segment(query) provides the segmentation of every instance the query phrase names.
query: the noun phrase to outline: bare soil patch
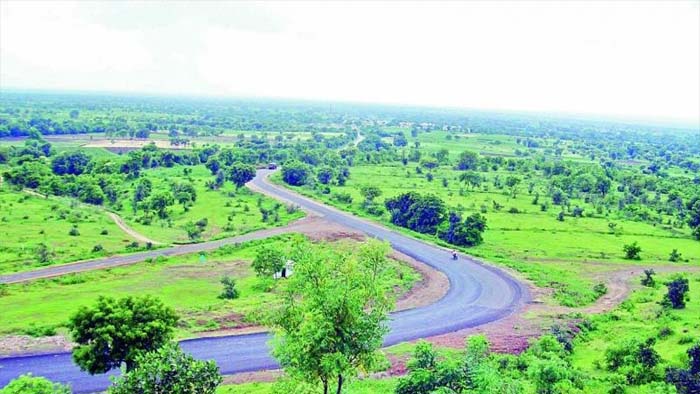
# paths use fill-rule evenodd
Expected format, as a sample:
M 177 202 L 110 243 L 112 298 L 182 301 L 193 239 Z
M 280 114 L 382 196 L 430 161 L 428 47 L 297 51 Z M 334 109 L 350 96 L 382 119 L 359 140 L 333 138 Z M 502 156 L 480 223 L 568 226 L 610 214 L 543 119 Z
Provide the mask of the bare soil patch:
M 581 308 L 574 308 L 551 304 L 544 301 L 551 299 L 553 289 L 537 287 L 522 278 L 519 279 L 527 284 L 532 300 L 509 316 L 501 320 L 476 327 L 426 339 L 437 345 L 458 348 L 464 348 L 464 342 L 470 335 L 483 334 L 491 341 L 493 351 L 517 354 L 526 349 L 530 341 L 546 333 L 553 324 L 569 324 L 572 320 L 567 316 L 572 313 L 595 314 L 608 312 L 627 299 L 631 291 L 641 286 L 638 280 L 648 267 L 640 266 L 630 266 L 620 269 L 620 265 L 596 261 L 585 264 L 610 266 L 611 271 L 594 273 L 592 277 L 598 282 L 605 283 L 608 289 L 607 293 L 600 298 L 592 305 Z M 657 273 L 683 272 L 700 271 L 700 267 L 692 267 L 685 265 L 665 265 L 652 267 Z M 518 277 L 517 273 L 510 271 L 511 275 Z
M 177 145 L 171 145 L 169 141 L 165 140 L 139 139 L 116 139 L 112 140 L 108 139 L 94 139 L 81 146 L 88 148 L 115 148 L 138 149 L 152 143 L 156 145 L 156 147 L 164 149 L 191 149 L 191 146 Z
M 71 351 L 73 344 L 65 335 L 58 335 L 38 338 L 25 335 L 12 335 L 0 337 L 0 356 L 5 356 L 32 353 L 47 353 L 65 351 Z

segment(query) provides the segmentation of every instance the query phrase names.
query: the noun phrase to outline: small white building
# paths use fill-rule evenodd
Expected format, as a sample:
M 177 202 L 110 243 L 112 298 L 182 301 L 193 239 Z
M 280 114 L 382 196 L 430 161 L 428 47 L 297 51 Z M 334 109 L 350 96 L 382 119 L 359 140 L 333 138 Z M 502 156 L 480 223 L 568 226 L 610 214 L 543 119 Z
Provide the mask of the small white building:
M 289 277 L 293 274 L 294 262 L 291 260 L 287 260 L 284 267 L 281 271 L 275 273 L 273 276 L 274 279 L 288 278 Z

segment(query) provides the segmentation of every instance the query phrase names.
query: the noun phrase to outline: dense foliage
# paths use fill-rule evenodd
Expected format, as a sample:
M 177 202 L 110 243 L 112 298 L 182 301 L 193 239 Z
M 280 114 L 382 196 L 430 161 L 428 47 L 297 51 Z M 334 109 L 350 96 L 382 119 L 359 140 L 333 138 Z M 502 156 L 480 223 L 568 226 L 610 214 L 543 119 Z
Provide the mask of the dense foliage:
M 70 387 L 60 384 L 52 382 L 42 377 L 35 377 L 30 374 L 23 375 L 11 381 L 10 383 L 0 390 L 0 394 L 70 394 L 71 392 Z
M 109 388 L 108 393 L 113 394 L 214 394 L 222 379 L 215 361 L 199 361 L 184 352 L 175 344 L 167 344 L 158 349 L 138 356 L 135 360 L 136 367 L 115 380 L 113 385 Z
M 117 299 L 109 297 L 100 297 L 94 307 L 84 306 L 71 317 L 69 325 L 73 339 L 77 344 L 73 350 L 74 361 L 84 370 L 92 374 L 104 373 L 125 363 L 127 371 L 135 368 L 137 358 L 143 354 L 160 348 L 172 338 L 174 328 L 178 318 L 172 309 L 164 305 L 160 300 L 148 296 L 139 298 L 127 297 Z
M 389 246 L 376 242 L 370 242 L 355 250 L 344 248 L 330 251 L 308 244 L 296 246 L 290 255 L 295 263 L 295 271 L 286 290 L 284 305 L 271 317 L 275 330 L 274 354 L 287 373 L 299 380 L 322 385 L 324 394 L 333 389 L 340 394 L 347 379 L 362 371 L 370 370 L 377 362 L 376 350 L 381 346 L 384 334 L 388 331 L 385 324 L 392 303 L 389 297 L 390 290 L 382 279 L 387 273 L 386 256 Z

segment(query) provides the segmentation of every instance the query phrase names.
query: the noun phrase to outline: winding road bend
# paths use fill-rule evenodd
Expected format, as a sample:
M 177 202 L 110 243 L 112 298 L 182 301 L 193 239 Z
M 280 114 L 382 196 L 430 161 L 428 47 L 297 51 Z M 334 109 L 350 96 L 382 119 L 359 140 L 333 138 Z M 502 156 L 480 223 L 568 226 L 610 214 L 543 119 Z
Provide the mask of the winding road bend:
M 385 227 L 337 210 L 270 183 L 267 178 L 272 171 L 260 170 L 255 179 L 248 184 L 251 188 L 323 216 L 329 220 L 365 233 L 370 236 L 387 241 L 397 250 L 444 272 L 449 279 L 450 289 L 444 297 L 432 305 L 393 313 L 389 320 L 390 331 L 383 342 L 385 346 L 407 341 L 443 334 L 488 323 L 502 318 L 512 313 L 528 296 L 524 287 L 509 275 L 497 269 L 480 263 L 463 254 L 457 262 L 452 260 L 449 251 L 393 231 Z M 268 345 L 269 335 L 265 333 L 194 339 L 181 342 L 182 348 L 199 359 L 212 359 L 217 362 L 223 374 L 228 374 L 278 368 L 278 364 L 270 355 Z M 110 384 L 108 375 L 91 376 L 81 371 L 72 363 L 70 352 L 0 358 L 0 388 L 22 373 L 32 373 L 52 380 L 71 384 L 75 393 L 88 393 L 104 390 Z M 212 243 L 204 243 L 159 250 L 123 257 L 139 261 L 161 254 L 179 254 L 211 249 L 216 246 Z

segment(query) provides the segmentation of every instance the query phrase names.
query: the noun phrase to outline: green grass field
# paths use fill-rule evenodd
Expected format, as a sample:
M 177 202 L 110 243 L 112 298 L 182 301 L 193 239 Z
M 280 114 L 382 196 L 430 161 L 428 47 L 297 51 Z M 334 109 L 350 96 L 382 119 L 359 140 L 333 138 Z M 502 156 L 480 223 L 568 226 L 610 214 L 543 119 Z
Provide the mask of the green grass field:
M 122 231 L 100 208 L 76 203 L 70 199 L 58 198 L 47 199 L 22 192 L 13 191 L 4 186 L 0 190 L 0 274 L 34 269 L 43 266 L 101 257 L 109 254 L 129 252 L 125 247 L 134 240 Z M 47 246 L 50 254 L 49 260 L 43 262 L 38 259 L 37 248 L 42 243 Z M 79 235 L 68 235 L 74 227 L 78 229 Z M 102 250 L 94 251 L 96 245 L 100 245 Z
M 433 170 L 434 179 L 429 182 L 424 174 L 416 174 L 416 163 L 406 165 L 394 164 L 356 166 L 351 168 L 351 176 L 344 186 L 330 186 L 331 194 L 323 194 L 305 187 L 292 187 L 297 191 L 345 210 L 390 225 L 388 212 L 378 216 L 370 216 L 362 207 L 363 199 L 359 189 L 364 186 L 378 186 L 383 194 L 374 201 L 382 206 L 385 199 L 409 191 L 435 194 L 445 201 L 447 206 L 466 215 L 480 211 L 486 216 L 488 228 L 484 234 L 484 244 L 465 250 L 469 254 L 516 269 L 540 286 L 558 288 L 557 301 L 568 306 L 584 306 L 594 301 L 599 296 L 593 289 L 596 283 L 591 277 L 599 271 L 621 269 L 630 264 L 643 265 L 669 265 L 669 255 L 675 248 L 682 254 L 684 261 L 675 264 L 699 265 L 700 261 L 700 243 L 692 238 L 689 229 L 629 220 L 614 211 L 598 212 L 582 199 L 573 199 L 570 205 L 584 207 L 584 217 L 566 216 L 563 222 L 556 219 L 561 207 L 552 204 L 547 211 L 542 211 L 539 205 L 533 205 L 535 193 L 540 193 L 539 203 L 551 200 L 544 193 L 545 184 L 540 179 L 524 177 L 513 198 L 508 188 L 498 189 L 492 183 L 497 176 L 502 180 L 514 174 L 504 169 L 481 174 L 485 179 L 481 188 L 472 190 L 458 180 L 459 171 L 443 166 Z M 640 260 L 625 260 L 623 245 L 637 241 L 642 248 Z M 350 204 L 338 201 L 335 196 L 342 193 L 348 194 L 353 198 Z M 411 235 L 435 241 L 437 239 L 411 232 Z M 527 190 L 530 182 L 534 185 L 532 193 Z M 276 175 L 273 180 L 281 184 L 280 176 Z M 611 230 L 609 223 L 614 223 L 615 229 Z M 394 227 L 399 231 L 408 231 Z
M 664 281 L 670 279 L 669 275 L 657 278 L 657 286 L 653 288 L 642 288 L 632 294 L 629 299 L 613 311 L 605 314 L 592 316 L 591 319 L 594 329 L 576 339 L 573 355 L 573 365 L 580 369 L 588 376 L 599 379 L 599 384 L 590 388 L 586 393 L 608 393 L 610 387 L 603 382 L 610 373 L 602 368 L 605 350 L 628 339 L 636 339 L 657 338 L 654 348 L 661 357 L 663 364 L 678 367 L 686 367 L 688 362 L 687 349 L 700 341 L 700 274 L 689 275 L 689 299 L 685 309 L 664 311 L 659 303 L 667 291 Z M 640 386 L 633 393 L 654 394 L 653 387 Z
M 177 334 L 179 338 L 189 337 L 201 332 L 225 328 L 234 328 L 259 322 L 263 307 L 267 309 L 277 298 L 275 291 L 270 292 L 264 291 L 269 283 L 256 277 L 250 268 L 250 264 L 260 246 L 264 245 L 275 248 L 283 248 L 302 236 L 293 234 L 245 243 L 238 246 L 227 246 L 206 254 L 205 261 L 197 254 L 158 259 L 129 266 L 62 276 L 58 278 L 39 280 L 28 283 L 7 285 L 0 294 L 0 334 L 35 333 L 46 333 L 63 326 L 70 315 L 83 305 L 92 305 L 99 295 L 119 296 L 134 295 L 154 295 L 173 307 L 181 317 Z M 410 289 L 419 278 L 417 273 L 403 264 L 391 260 L 392 284 L 404 291 Z M 224 274 L 234 278 L 241 297 L 231 301 L 219 299 L 222 288 L 220 281 Z
M 588 317 L 593 328 L 578 336 L 574 341 L 574 347 L 571 356 L 572 364 L 582 375 L 585 380 L 583 394 L 608 394 L 612 387 L 610 381 L 613 374 L 603 368 L 605 350 L 628 339 L 653 337 L 658 339 L 654 348 L 662 358 L 657 372 L 662 373 L 665 366 L 683 367 L 687 365 L 687 349 L 699 340 L 698 335 L 700 331 L 700 274 L 690 276 L 689 301 L 685 309 L 661 313 L 662 308 L 658 303 L 666 292 L 666 287 L 662 284 L 669 276 L 657 277 L 657 288 L 642 288 L 634 292 L 631 297 L 616 309 L 608 313 Z M 390 393 L 395 390 L 397 378 L 370 378 L 361 380 L 353 380 L 348 387 L 348 393 Z M 276 387 L 274 383 L 244 383 L 219 387 L 219 394 L 265 394 L 282 392 L 284 386 Z M 407 355 L 413 351 L 415 344 L 403 343 L 383 350 L 386 354 Z M 463 350 L 447 348 L 436 348 L 440 357 L 458 360 L 464 355 Z M 629 393 L 656 394 L 659 386 L 649 384 L 627 388 Z M 523 394 L 536 394 L 535 387 L 524 381 Z M 668 331 L 667 335 L 659 335 L 663 331 Z
M 148 226 L 136 221 L 141 212 L 134 214 L 130 196 L 125 196 L 123 207 L 118 212 L 131 227 L 148 237 L 160 242 L 171 243 L 191 242 L 184 227 L 186 223 L 206 218 L 209 223 L 199 240 L 206 240 L 224 238 L 267 228 L 281 226 L 305 215 L 300 211 L 288 212 L 286 206 L 266 196 L 252 192 L 245 187 L 238 190 L 230 182 L 218 190 L 210 190 L 205 183 L 213 178 L 208 169 L 202 165 L 191 167 L 192 174 L 184 176 L 182 167 L 162 168 L 148 170 L 145 174 L 153 183 L 153 190 L 170 190 L 170 181 L 190 182 L 194 185 L 198 198 L 187 211 L 180 204 L 169 207 L 169 218 L 164 220 L 156 219 Z M 260 208 L 274 211 L 264 223 Z
M 392 393 L 396 385 L 396 379 L 368 379 L 366 380 L 356 380 L 352 381 L 344 388 L 343 393 L 348 394 L 363 394 Z M 266 383 L 255 382 L 251 383 L 220 386 L 217 390 L 217 394 L 279 394 L 286 392 L 284 387 L 275 388 L 275 383 Z

